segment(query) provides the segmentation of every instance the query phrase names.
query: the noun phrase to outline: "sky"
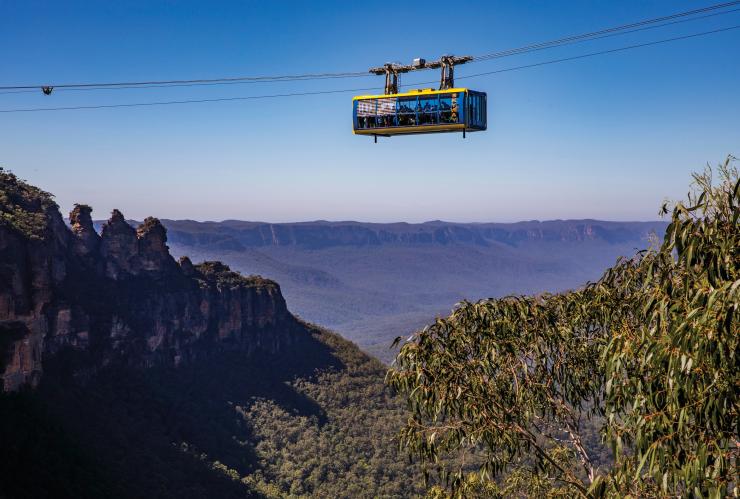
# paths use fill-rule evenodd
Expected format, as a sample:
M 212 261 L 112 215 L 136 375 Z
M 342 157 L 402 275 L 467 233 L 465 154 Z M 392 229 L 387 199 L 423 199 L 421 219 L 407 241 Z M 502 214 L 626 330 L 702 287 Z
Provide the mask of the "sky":
M 740 155 L 740 29 L 602 56 L 467 79 L 459 77 L 738 25 L 740 11 L 681 24 L 457 67 L 458 84 L 488 93 L 488 131 L 468 135 L 448 134 L 372 139 L 351 134 L 351 93 L 162 106 L 46 112 L 0 113 L 0 166 L 54 194 L 65 214 L 76 202 L 92 205 L 95 218 L 104 219 L 114 207 L 135 220 L 147 217 L 204 220 L 236 219 L 275 222 L 318 220 L 354 220 L 374 222 L 442 220 L 468 222 L 565 219 L 656 220 L 661 202 L 685 197 L 693 172 L 723 161 L 728 154 Z M 0 0 L 0 86 L 183 79 L 359 71 L 391 61 L 409 63 L 416 57 L 435 59 L 443 54 L 479 55 L 707 6 L 713 2 L 625 0 L 427 2 L 274 2 L 120 1 L 116 2 Z M 0 93 L 0 110 L 252 96 L 375 87 L 382 94 L 383 77 L 369 75 L 361 78 L 176 88 L 15 93 Z M 439 78 L 435 71 L 403 76 L 403 88 Z

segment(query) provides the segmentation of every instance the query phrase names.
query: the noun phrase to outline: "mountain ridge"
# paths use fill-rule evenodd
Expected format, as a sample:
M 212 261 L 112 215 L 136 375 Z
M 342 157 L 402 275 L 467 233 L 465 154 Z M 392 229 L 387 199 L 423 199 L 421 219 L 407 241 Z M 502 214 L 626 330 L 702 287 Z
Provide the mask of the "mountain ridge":
M 406 334 L 434 320 L 436 315 L 446 315 L 456 302 L 499 296 L 506 294 L 556 292 L 580 286 L 597 277 L 620 256 L 628 257 L 649 246 L 665 232 L 666 222 L 617 222 L 592 219 L 459 224 L 442 222 L 381 224 L 358 222 L 324 222 L 273 224 L 246 221 L 210 222 L 173 221 L 165 219 L 173 253 L 194 255 L 199 259 L 218 259 L 245 273 L 256 273 L 279 281 L 293 312 L 307 320 L 336 330 L 386 362 L 392 360 L 393 352 L 387 349 L 394 337 Z
M 638 222 L 606 221 L 591 219 L 580 219 L 512 222 L 513 223 L 487 222 L 459 223 L 455 222 L 432 221 L 421 223 L 394 222 L 386 223 L 347 221 L 330 222 L 326 221 L 271 223 L 238 220 L 227 220 L 223 222 L 162 219 L 162 223 L 167 227 L 170 239 L 173 243 L 189 246 L 215 246 L 221 249 L 239 250 L 271 246 L 291 246 L 320 249 L 336 246 L 373 246 L 395 244 L 405 245 L 468 244 L 487 246 L 497 242 L 515 246 L 525 241 L 566 241 L 603 240 L 609 243 L 617 243 L 646 241 L 651 233 L 663 233 L 666 223 L 658 221 Z M 98 221 L 96 225 L 100 227 L 102 222 Z

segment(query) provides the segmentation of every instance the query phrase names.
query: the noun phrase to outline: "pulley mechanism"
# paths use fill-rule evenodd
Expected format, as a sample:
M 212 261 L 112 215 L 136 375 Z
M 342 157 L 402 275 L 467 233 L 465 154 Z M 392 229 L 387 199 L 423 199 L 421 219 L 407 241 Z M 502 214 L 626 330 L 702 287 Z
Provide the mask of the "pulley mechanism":
M 403 66 L 391 63 L 385 63 L 382 67 L 372 68 L 368 72 L 378 75 L 385 74 L 385 85 L 384 94 L 393 94 L 398 93 L 398 72 L 406 72 L 404 69 L 408 66 Z
M 411 65 L 403 65 L 392 63 L 387 63 L 380 67 L 371 68 L 368 72 L 378 75 L 385 75 L 385 88 L 384 93 L 387 95 L 398 93 L 398 74 L 419 70 L 439 68 L 441 69 L 440 85 L 438 89 L 443 90 L 454 88 L 454 66 L 466 63 L 473 60 L 473 56 L 460 56 L 444 55 L 438 60 L 429 62 L 424 59 L 420 58 L 415 59 Z

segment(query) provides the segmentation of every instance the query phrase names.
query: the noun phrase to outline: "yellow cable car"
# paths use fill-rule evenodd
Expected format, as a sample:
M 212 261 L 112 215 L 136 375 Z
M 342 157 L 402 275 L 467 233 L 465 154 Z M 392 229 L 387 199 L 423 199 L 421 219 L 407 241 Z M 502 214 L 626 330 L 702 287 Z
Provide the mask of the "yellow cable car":
M 381 67 L 370 68 L 369 72 L 378 75 L 385 75 L 385 90 L 383 95 L 371 95 L 357 96 L 353 98 L 353 134 L 374 136 L 376 143 L 379 136 L 451 132 L 462 132 L 464 138 L 466 132 L 483 131 L 487 129 L 487 97 L 485 93 L 454 87 L 454 66 L 474 60 L 472 56 L 461 56 L 444 55 L 437 61 L 428 62 L 422 58 L 414 59 L 413 64 L 405 66 L 393 63 L 387 63 Z M 440 89 L 420 89 L 403 92 L 398 92 L 398 74 L 432 68 L 441 68 Z
M 388 136 L 420 133 L 465 132 L 484 131 L 487 127 L 487 117 L 486 94 L 464 88 L 452 88 L 444 90 L 422 89 L 393 94 L 358 96 L 353 98 L 353 134 L 376 136 Z

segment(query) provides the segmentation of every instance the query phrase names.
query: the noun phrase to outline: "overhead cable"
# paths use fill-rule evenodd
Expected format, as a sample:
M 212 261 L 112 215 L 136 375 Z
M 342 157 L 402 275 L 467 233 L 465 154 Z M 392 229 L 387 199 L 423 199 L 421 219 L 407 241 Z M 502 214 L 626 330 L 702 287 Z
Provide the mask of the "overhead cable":
M 88 90 L 177 87 L 182 86 L 224 85 L 234 84 L 286 82 L 331 79 L 370 77 L 367 71 L 353 71 L 355 72 L 321 73 L 271 76 L 245 76 L 199 79 L 163 80 L 87 83 L 31 84 L 22 85 L 0 86 L 0 94 L 35 92 L 44 87 L 56 90 Z M 608 28 L 596 31 L 528 45 L 522 47 L 484 54 L 474 57 L 472 62 L 479 62 L 506 57 L 588 41 L 649 29 L 653 29 L 679 23 L 702 19 L 709 17 L 733 13 L 740 9 L 723 10 L 740 4 L 740 0 L 735 0 L 701 8 Z M 696 16 L 708 12 L 712 14 Z
M 96 105 L 36 108 L 0 109 L 0 113 L 15 113 L 49 111 L 118 108 L 168 105 L 198 103 L 234 101 L 254 100 L 302 96 L 371 91 L 378 87 L 361 88 L 290 93 L 235 97 L 162 101 L 139 103 L 131 103 Z M 740 24 L 728 27 L 697 33 L 637 44 L 606 50 L 594 52 L 563 58 L 549 60 L 536 63 L 500 69 L 492 71 L 457 77 L 457 79 L 466 79 L 525 69 L 581 59 L 639 48 L 694 38 L 739 29 Z M 436 81 L 418 82 L 414 85 L 434 84 Z

